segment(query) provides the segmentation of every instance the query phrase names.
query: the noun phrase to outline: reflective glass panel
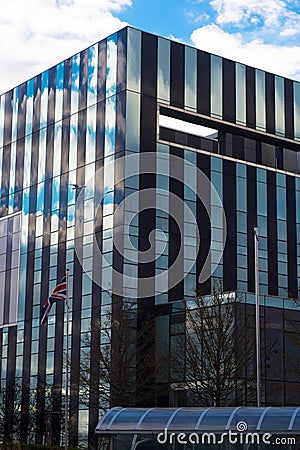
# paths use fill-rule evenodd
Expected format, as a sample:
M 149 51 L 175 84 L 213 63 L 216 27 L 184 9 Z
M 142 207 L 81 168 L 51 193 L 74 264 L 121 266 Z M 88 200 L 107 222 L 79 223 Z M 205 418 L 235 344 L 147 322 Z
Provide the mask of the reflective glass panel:
M 295 81 L 294 84 L 294 128 L 295 138 L 296 140 L 300 140 L 300 83 Z
M 236 63 L 236 123 L 246 125 L 246 81 L 245 72 L 246 74 L 245 66 L 242 64 Z
M 141 32 L 132 28 L 128 28 L 127 56 L 127 88 L 134 91 L 140 92 L 141 86 Z
M 275 76 L 275 130 L 276 134 L 284 136 L 285 132 L 285 123 L 284 102 L 284 81 L 283 77 Z
M 157 95 L 159 100 L 163 100 L 168 103 L 170 99 L 170 41 L 162 38 L 158 38 L 158 63 L 157 86 Z
M 218 118 L 222 117 L 222 58 L 211 54 L 211 116 L 214 117 L 218 117 Z
M 266 128 L 266 118 L 265 91 L 265 72 L 264 72 L 260 70 L 255 70 L 256 94 L 256 128 L 261 130 L 265 130 Z
M 197 106 L 197 49 L 186 46 L 185 49 L 185 99 L 184 101 L 185 107 L 195 110 Z
M 133 92 L 127 91 L 126 96 L 127 94 L 126 111 L 126 149 L 133 151 L 139 151 L 140 136 L 140 94 Z

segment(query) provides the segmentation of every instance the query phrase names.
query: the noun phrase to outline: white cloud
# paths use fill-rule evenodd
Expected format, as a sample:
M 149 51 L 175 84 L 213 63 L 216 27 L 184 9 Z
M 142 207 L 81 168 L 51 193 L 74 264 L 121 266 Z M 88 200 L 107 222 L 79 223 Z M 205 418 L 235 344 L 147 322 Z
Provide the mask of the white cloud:
M 127 24 L 122 22 L 114 15 L 122 9 L 131 5 L 131 0 L 25 0 L 11 0 L 5 3 L 5 7 L 1 9 L 0 26 L 0 92 L 4 92 L 9 89 L 75 53 L 111 34 Z
M 194 30 L 191 36 L 191 40 L 196 47 L 206 51 L 220 55 L 236 61 L 284 76 L 299 80 L 300 81 L 300 45 L 284 45 L 268 44 L 259 39 L 253 39 L 249 41 L 239 33 L 229 33 L 224 31 L 217 24 L 212 24 Z
M 288 13 L 285 2 L 281 0 L 212 0 L 210 3 L 217 13 L 217 23 L 222 24 L 227 24 L 240 23 L 245 20 L 248 20 L 253 14 L 262 18 L 267 26 L 273 26 L 277 25 L 282 17 Z

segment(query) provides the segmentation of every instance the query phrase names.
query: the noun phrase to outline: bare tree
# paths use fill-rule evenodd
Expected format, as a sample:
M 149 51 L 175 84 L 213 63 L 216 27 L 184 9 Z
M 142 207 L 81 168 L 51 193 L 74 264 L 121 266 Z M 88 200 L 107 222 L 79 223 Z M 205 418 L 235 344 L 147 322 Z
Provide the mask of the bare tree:
M 299 354 L 300 346 L 300 310 L 299 289 L 294 290 L 293 302 L 294 302 L 293 309 L 288 310 L 287 308 L 284 312 L 284 328 L 285 332 L 284 336 L 285 342 L 285 347 L 282 353 L 282 357 L 285 361 L 285 369 L 286 373 L 285 377 L 289 382 L 300 383 L 300 352 Z M 297 392 L 297 396 L 295 398 L 295 402 L 299 402 L 298 388 L 295 384 L 295 391 Z
M 22 387 L 20 379 L 12 380 L 12 379 L 7 382 L 2 381 L 0 388 L 0 441 L 5 442 L 12 442 L 12 441 L 20 438 L 21 414 L 22 392 Z M 34 413 L 33 405 L 28 403 L 28 413 L 31 419 Z
M 205 405 L 223 406 L 236 403 L 236 398 L 241 396 L 239 385 L 243 385 L 247 375 L 249 388 L 253 390 L 254 377 L 255 345 L 253 330 L 245 324 L 245 314 L 241 314 L 242 309 L 240 299 L 235 292 L 229 293 L 223 293 L 221 285 L 217 284 L 213 288 L 212 296 L 196 297 L 192 303 L 187 305 L 186 312 L 185 330 L 183 334 L 178 336 L 175 347 L 171 356 L 172 366 L 176 368 L 176 379 L 182 381 L 172 386 L 192 393 L 190 402 Z M 244 401 L 239 398 L 239 404 Z
M 166 370 L 167 366 L 166 361 L 167 355 L 162 355 L 158 359 L 155 347 L 155 320 L 154 316 L 143 317 L 143 322 L 139 323 L 136 303 L 120 302 L 114 310 L 114 314 L 108 313 L 103 320 L 93 325 L 85 340 L 85 347 L 81 353 L 80 374 L 80 403 L 91 405 L 91 394 L 96 388 L 98 396 L 94 396 L 98 403 L 97 407 L 105 412 L 109 407 L 117 405 L 122 406 L 133 406 L 153 403 L 153 389 L 149 389 L 155 380 L 153 370 L 155 363 L 155 356 L 159 361 L 159 366 L 156 365 L 156 371 Z

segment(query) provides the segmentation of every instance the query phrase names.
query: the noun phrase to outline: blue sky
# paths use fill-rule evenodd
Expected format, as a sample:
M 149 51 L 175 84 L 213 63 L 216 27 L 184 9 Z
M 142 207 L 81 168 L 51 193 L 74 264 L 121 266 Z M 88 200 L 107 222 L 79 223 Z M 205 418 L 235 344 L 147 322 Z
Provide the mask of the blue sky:
M 285 76 L 300 80 L 300 0 L 151 0 L 25 0 L 11 0 L 2 4 L 0 22 L 0 92 L 3 92 L 88 46 L 128 24 L 144 30 L 180 41 L 217 54 Z

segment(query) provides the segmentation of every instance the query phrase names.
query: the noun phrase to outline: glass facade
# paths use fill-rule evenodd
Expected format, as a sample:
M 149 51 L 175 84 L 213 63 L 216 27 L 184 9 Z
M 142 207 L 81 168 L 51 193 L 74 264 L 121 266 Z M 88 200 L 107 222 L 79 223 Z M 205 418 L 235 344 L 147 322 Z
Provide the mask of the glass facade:
M 89 401 L 82 401 L 79 372 L 87 351 L 86 339 L 94 323 L 114 311 L 120 299 L 135 302 L 140 317 L 144 306 L 156 318 L 157 342 L 171 354 L 184 325 L 184 304 L 196 295 L 209 295 L 215 281 L 221 281 L 226 291 L 238 291 L 244 294 L 243 314 L 253 315 L 254 270 L 253 227 L 259 226 L 259 285 L 262 298 L 262 329 L 265 337 L 278 335 L 277 360 L 283 361 L 283 354 L 296 352 L 290 322 L 300 320 L 296 302 L 300 286 L 300 84 L 131 28 L 126 28 L 0 96 L 0 172 L 1 194 L 0 240 L 0 289 L 4 300 L 0 305 L 1 386 L 8 389 L 12 382 L 22 396 L 15 395 L 15 405 L 21 404 L 21 425 L 16 430 L 13 421 L 6 420 L 5 435 L 16 433 L 25 441 L 62 443 L 63 437 L 60 417 L 64 406 L 66 324 L 63 305 L 58 303 L 49 314 L 47 327 L 40 327 L 41 307 L 65 272 L 69 269 L 70 385 L 70 445 L 96 448 L 95 428 L 99 413 L 99 394 L 89 392 Z M 264 404 L 294 405 L 300 379 L 284 369 L 275 372 L 276 357 L 264 363 Z M 203 135 L 197 137 L 188 129 L 184 132 L 159 126 L 159 115 L 203 126 Z M 171 373 L 162 383 L 179 382 Z M 167 399 L 158 399 L 154 387 L 153 402 L 169 403 Z M 96 354 L 90 353 L 91 366 Z M 36 406 L 33 414 L 29 404 Z

